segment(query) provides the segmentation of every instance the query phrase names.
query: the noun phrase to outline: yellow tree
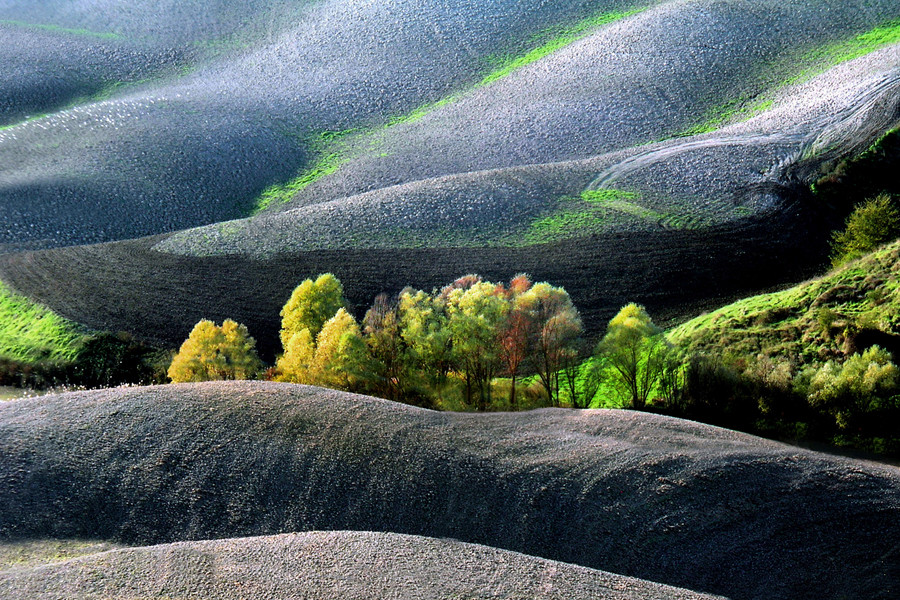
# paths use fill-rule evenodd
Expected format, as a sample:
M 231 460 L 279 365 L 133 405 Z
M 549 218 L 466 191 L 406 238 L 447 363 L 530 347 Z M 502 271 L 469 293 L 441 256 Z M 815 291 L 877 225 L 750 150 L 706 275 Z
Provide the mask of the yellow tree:
M 315 281 L 307 279 L 295 288 L 280 314 L 282 318 L 281 339 L 283 347 L 286 348 L 292 336 L 304 329 L 308 329 L 312 338 L 316 337 L 326 321 L 332 318 L 339 309 L 345 306 L 342 284 L 333 274 L 327 273 L 319 276 Z
M 291 383 L 308 384 L 313 383 L 309 372 L 315 353 L 315 344 L 309 330 L 305 328 L 299 332 L 293 334 L 286 345 L 284 354 L 278 358 L 276 365 L 278 374 L 277 380 Z
M 643 306 L 632 303 L 627 305 L 609 322 L 605 336 L 598 345 L 597 355 L 611 370 L 611 383 L 618 390 L 623 401 L 633 408 L 640 409 L 646 405 L 648 398 L 659 378 L 663 364 L 660 359 L 665 346 L 660 329 L 654 324 Z
M 338 389 L 351 390 L 356 388 L 363 378 L 367 360 L 367 349 L 356 320 L 342 307 L 323 326 L 317 337 L 315 352 L 309 371 L 312 384 Z
M 250 336 L 246 327 L 227 318 L 221 327 L 210 321 L 204 319 L 197 323 L 173 360 L 168 371 L 168 376 L 174 383 L 219 380 L 249 379 L 255 377 L 263 367 L 255 349 L 255 340 Z
M 297 383 L 312 383 L 312 376 L 309 371 L 313 362 L 316 346 L 315 341 L 324 324 L 336 314 L 345 304 L 341 282 L 333 275 L 328 273 L 319 276 L 315 281 L 309 278 L 296 287 L 281 312 L 282 324 L 280 335 L 284 353 L 276 362 L 277 380 Z

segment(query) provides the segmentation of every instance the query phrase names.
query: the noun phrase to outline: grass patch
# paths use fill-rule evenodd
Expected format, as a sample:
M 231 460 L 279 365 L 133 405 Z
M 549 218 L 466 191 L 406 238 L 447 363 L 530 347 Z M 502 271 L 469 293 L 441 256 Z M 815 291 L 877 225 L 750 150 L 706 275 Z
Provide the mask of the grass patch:
M 84 29 L 72 29 L 50 24 L 38 24 L 30 23 L 14 20 L 0 20 L 0 25 L 5 25 L 15 27 L 44 31 L 61 34 L 110 40 L 121 40 L 125 38 L 119 34 L 108 32 L 96 32 Z
M 646 8 L 638 8 L 633 10 L 608 12 L 592 16 L 582 20 L 572 25 L 556 31 L 554 37 L 545 41 L 536 47 L 519 56 L 495 59 L 499 64 L 478 83 L 475 88 L 488 85 L 506 76 L 523 67 L 538 61 L 563 48 L 590 35 L 595 29 L 642 12 Z
M 20 541 L 0 543 L 0 571 L 12 568 L 29 567 L 34 567 L 63 561 L 82 556 L 103 552 L 117 548 L 119 546 L 107 542 L 97 541 L 67 540 L 40 540 L 38 541 Z
M 605 222 L 602 216 L 595 212 L 588 209 L 580 209 L 576 208 L 558 212 L 533 221 L 525 237 L 525 244 L 546 243 L 593 232 L 602 227 Z
M 805 52 L 787 61 L 788 69 L 793 74 L 768 82 L 768 90 L 763 94 L 745 96 L 727 101 L 707 111 L 700 123 L 682 132 L 677 136 L 687 136 L 703 134 L 717 130 L 726 125 L 746 121 L 771 109 L 775 105 L 771 95 L 783 88 L 805 82 L 845 62 L 859 58 L 890 45 L 900 42 L 900 20 L 894 20 L 876 27 L 871 30 L 848 39 L 824 45 Z M 774 65 L 769 68 L 773 72 L 785 71 Z
M 876 331 L 891 336 L 900 336 L 900 241 L 888 245 L 858 260 L 833 270 L 824 276 L 783 291 L 750 297 L 696 318 L 668 332 L 669 340 L 694 352 L 710 352 L 718 355 L 779 357 L 804 364 L 811 364 L 842 356 L 846 345 L 859 331 Z
M 75 358 L 83 343 L 85 331 L 82 327 L 61 317 L 47 308 L 11 291 L 8 287 L 0 282 L 0 357 L 24 362 L 44 360 L 70 361 Z
M 675 217 L 652 210 L 637 203 L 641 198 L 638 192 L 616 189 L 601 189 L 599 190 L 585 190 L 578 198 L 566 197 L 560 199 L 555 210 L 532 221 L 522 239 L 523 243 L 517 245 L 529 245 L 559 241 L 564 239 L 592 234 L 620 220 L 622 215 L 643 221 L 675 223 L 681 222 Z

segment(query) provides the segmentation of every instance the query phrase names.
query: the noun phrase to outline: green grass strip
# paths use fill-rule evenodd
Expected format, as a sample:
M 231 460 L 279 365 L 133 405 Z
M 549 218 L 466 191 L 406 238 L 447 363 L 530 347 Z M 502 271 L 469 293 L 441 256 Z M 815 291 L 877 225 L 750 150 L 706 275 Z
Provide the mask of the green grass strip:
M 125 39 L 120 35 L 115 33 L 103 32 L 96 32 L 84 29 L 72 29 L 50 24 L 36 24 L 13 20 L 0 20 L 0 25 L 4 25 L 51 32 L 77 36 L 92 37 L 101 39 L 116 40 Z
M 615 11 L 592 16 L 560 31 L 556 36 L 537 47 L 520 56 L 506 59 L 494 70 L 485 76 L 475 87 L 480 87 L 488 85 L 502 78 L 523 67 L 542 59 L 563 48 L 590 35 L 597 28 L 634 15 L 647 9 L 644 7 L 625 11 Z
M 777 82 L 766 92 L 765 97 L 740 98 L 731 100 L 708 111 L 704 121 L 677 135 L 682 136 L 697 135 L 714 131 L 728 124 L 745 121 L 772 108 L 774 103 L 770 96 L 781 89 L 807 81 L 841 64 L 861 57 L 893 44 L 900 43 L 900 19 L 883 24 L 847 40 L 831 43 L 804 53 L 794 63 L 800 67 L 792 76 Z
M 274 184 L 263 191 L 257 201 L 254 214 L 262 211 L 275 204 L 288 202 L 298 193 L 310 185 L 323 178 L 334 173 L 345 163 L 351 159 L 337 152 L 333 152 L 320 158 L 310 167 L 305 170 L 297 177 L 283 184 Z
M 4 358 L 28 362 L 40 360 L 55 360 L 66 361 L 74 359 L 82 345 L 85 331 L 81 326 L 58 315 L 49 309 L 15 293 L 0 282 L 0 358 Z
M 416 122 L 435 110 L 457 101 L 472 91 L 489 85 L 523 67 L 533 63 L 589 35 L 597 28 L 639 13 L 647 9 L 643 7 L 626 11 L 609 12 L 590 17 L 555 32 L 554 37 L 520 56 L 499 59 L 495 67 L 479 81 L 466 90 L 454 93 L 416 108 L 408 113 L 392 117 L 383 125 L 367 131 L 353 129 L 337 132 L 321 132 L 312 145 L 320 158 L 296 177 L 286 183 L 273 185 L 263 191 L 257 199 L 251 215 L 257 214 L 278 203 L 287 203 L 299 192 L 321 179 L 338 171 L 340 167 L 354 158 L 358 153 L 346 149 L 342 141 L 349 133 L 359 133 L 360 137 L 380 135 L 394 126 Z M 369 147 L 377 147 L 377 140 L 373 140 Z

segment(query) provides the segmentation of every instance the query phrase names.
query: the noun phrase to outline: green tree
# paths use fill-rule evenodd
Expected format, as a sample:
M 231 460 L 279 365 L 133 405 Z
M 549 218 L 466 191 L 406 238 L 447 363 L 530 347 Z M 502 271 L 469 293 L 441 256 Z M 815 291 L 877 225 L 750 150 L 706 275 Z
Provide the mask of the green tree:
M 660 355 L 665 344 L 659 328 L 655 326 L 643 306 L 632 304 L 625 305 L 609 323 L 605 335 L 598 345 L 596 355 L 607 367 L 610 372 L 610 382 L 618 392 L 625 405 L 641 410 L 646 404 L 649 396 L 660 375 L 661 367 Z
M 364 338 L 372 359 L 371 380 L 370 384 L 375 394 L 396 401 L 404 399 L 409 384 L 406 360 L 406 346 L 401 334 L 401 326 L 398 303 L 389 301 L 387 294 L 380 294 L 375 300 L 372 307 L 368 310 L 363 320 Z
M 900 213 L 889 194 L 881 194 L 856 207 L 845 222 L 845 229 L 834 233 L 832 240 L 832 262 L 835 266 L 874 250 L 879 246 L 900 236 Z
M 448 324 L 446 299 L 441 295 L 435 296 L 409 288 L 402 291 L 399 300 L 399 312 L 401 336 L 407 348 L 406 360 L 410 366 L 420 372 L 435 396 L 440 396 L 447 382 L 447 377 L 452 365 L 452 337 Z
M 357 322 L 344 308 L 340 308 L 331 319 L 324 324 L 316 339 L 315 353 L 309 370 L 313 384 L 338 389 L 355 391 L 366 376 L 368 359 L 367 350 Z
M 520 296 L 521 308 L 528 313 L 529 326 L 527 363 L 538 376 L 551 404 L 559 406 L 559 374 L 565 362 L 577 348 L 577 342 L 583 329 L 580 316 L 564 288 L 553 286 L 543 281 L 534 285 Z
M 251 379 L 256 376 L 263 366 L 255 350 L 255 340 L 250 336 L 246 327 L 227 318 L 221 327 L 208 320 L 202 320 L 197 323 L 173 360 L 168 370 L 168 376 L 174 383 L 219 380 Z
M 452 346 L 454 362 L 464 375 L 466 404 L 474 404 L 480 410 L 485 410 L 491 401 L 491 382 L 499 370 L 501 363 L 500 349 L 498 340 L 509 307 L 504 288 L 488 282 L 478 281 L 465 288 L 457 287 L 449 291 L 447 298 L 448 327 L 452 336 Z
M 813 377 L 809 385 L 808 399 L 811 405 L 831 415 L 840 429 L 849 430 L 870 414 L 900 409 L 900 370 L 891 360 L 891 354 L 877 346 L 873 346 L 861 354 L 852 354 L 842 365 L 829 360 Z
M 342 285 L 334 275 L 327 273 L 318 276 L 317 280 L 307 279 L 295 288 L 281 311 L 282 325 L 280 336 L 284 353 L 276 362 L 277 380 L 286 382 L 311 384 L 313 381 L 310 369 L 314 359 L 316 345 L 315 341 L 324 324 L 336 314 L 345 304 Z

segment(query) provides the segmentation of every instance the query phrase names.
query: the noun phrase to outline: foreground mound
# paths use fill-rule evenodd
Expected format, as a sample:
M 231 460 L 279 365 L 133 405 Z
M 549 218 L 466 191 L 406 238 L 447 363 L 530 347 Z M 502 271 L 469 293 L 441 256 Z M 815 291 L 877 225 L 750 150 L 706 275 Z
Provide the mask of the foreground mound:
M 36 599 L 66 597 L 136 597 L 145 598 L 200 597 L 210 599 L 252 598 L 381 599 L 511 598 L 636 600 L 653 598 L 679 600 L 697 599 L 709 596 L 580 567 L 462 542 L 393 534 L 340 531 L 181 543 L 144 548 L 123 549 L 73 560 L 48 567 L 22 568 L 0 573 L 0 593 L 8 597 Z
M 293 385 L 243 382 L 94 391 L 10 402 L 0 409 L 0 531 L 8 538 L 91 538 L 147 543 L 312 530 L 375 530 L 460 539 L 735 598 L 897 597 L 900 565 L 892 556 L 900 530 L 900 473 L 895 469 L 815 454 L 741 434 L 684 421 L 633 412 L 545 410 L 527 413 L 478 415 L 437 413 L 351 394 Z

